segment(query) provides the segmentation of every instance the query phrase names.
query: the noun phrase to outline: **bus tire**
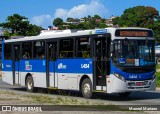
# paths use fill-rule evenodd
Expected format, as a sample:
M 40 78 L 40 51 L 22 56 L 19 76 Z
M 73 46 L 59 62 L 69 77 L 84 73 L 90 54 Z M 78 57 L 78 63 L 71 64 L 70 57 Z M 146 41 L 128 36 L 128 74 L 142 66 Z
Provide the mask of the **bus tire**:
M 125 92 L 123 93 L 119 93 L 119 96 L 122 97 L 127 97 L 132 93 L 130 92 Z
M 28 76 L 26 80 L 26 88 L 28 92 L 35 92 L 34 82 L 32 76 Z
M 92 98 L 93 94 L 92 88 L 92 84 L 89 78 L 87 78 L 83 80 L 81 87 L 81 91 L 84 98 L 88 98 L 88 99 Z

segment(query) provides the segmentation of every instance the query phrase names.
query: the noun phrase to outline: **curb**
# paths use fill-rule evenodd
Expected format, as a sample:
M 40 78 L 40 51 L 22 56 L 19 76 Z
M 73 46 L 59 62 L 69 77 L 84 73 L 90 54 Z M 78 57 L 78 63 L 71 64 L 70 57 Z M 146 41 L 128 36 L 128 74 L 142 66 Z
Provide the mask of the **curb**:
M 156 87 L 156 90 L 160 90 L 160 87 Z

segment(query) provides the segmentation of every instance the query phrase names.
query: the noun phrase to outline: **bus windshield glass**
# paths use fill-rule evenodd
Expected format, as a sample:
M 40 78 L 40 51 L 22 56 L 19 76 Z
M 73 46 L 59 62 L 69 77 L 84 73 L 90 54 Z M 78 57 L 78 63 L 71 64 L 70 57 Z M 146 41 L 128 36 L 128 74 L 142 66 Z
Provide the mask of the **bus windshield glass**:
M 152 40 L 131 40 L 125 39 L 122 39 L 118 40 L 114 40 L 114 50 L 112 54 L 113 60 L 114 63 L 119 66 L 151 66 L 155 64 L 155 60 L 154 41 Z

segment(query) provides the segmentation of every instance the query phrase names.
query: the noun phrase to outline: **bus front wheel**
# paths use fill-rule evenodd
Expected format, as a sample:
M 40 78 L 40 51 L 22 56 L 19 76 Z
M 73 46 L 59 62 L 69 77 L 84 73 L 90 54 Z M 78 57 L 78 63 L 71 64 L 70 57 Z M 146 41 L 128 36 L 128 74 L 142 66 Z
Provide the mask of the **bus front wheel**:
M 26 87 L 28 92 L 35 92 L 34 83 L 32 76 L 28 76 L 30 77 L 27 77 L 26 83 Z
M 90 98 L 88 99 L 92 98 L 93 93 L 92 88 L 92 84 L 89 78 L 87 78 L 83 80 L 81 87 L 82 94 L 84 98 Z

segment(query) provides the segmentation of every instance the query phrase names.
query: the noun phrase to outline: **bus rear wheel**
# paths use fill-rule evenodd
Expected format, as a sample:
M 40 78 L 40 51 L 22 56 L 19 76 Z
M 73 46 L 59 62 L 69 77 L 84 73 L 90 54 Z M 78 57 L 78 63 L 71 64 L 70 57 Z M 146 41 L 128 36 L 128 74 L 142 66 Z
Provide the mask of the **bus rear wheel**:
M 83 80 L 81 87 L 82 94 L 84 98 L 88 98 L 88 99 L 92 98 L 93 94 L 92 88 L 92 84 L 89 78 L 87 78 Z
M 35 92 L 34 83 L 32 76 L 28 76 L 30 77 L 27 77 L 26 83 L 26 87 L 28 92 Z

